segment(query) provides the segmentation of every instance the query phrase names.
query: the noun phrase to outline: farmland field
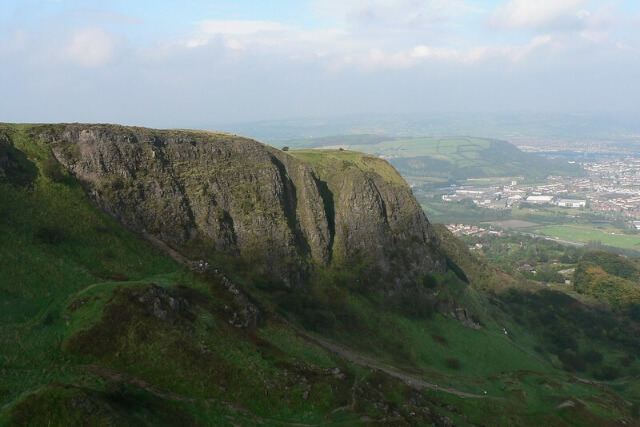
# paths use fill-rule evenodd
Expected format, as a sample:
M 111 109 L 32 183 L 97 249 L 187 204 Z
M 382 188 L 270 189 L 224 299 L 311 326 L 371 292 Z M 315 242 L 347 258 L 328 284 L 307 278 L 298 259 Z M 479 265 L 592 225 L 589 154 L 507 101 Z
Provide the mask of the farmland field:
M 282 141 L 272 144 L 279 147 L 285 146 L 293 149 L 316 148 L 352 150 L 376 155 L 386 159 L 409 181 L 419 180 L 425 183 L 434 184 L 445 182 L 461 182 L 471 179 L 502 179 L 537 182 L 544 179 L 548 174 L 567 175 L 581 175 L 580 168 L 562 161 L 544 158 L 530 153 L 526 153 L 505 141 L 484 138 L 460 136 L 438 137 L 394 138 L 380 135 L 346 135 L 339 136 Z
M 605 245 L 627 249 L 640 249 L 640 235 L 632 235 L 622 234 L 618 231 L 613 229 L 600 229 L 589 226 L 555 225 L 530 230 L 533 232 L 539 233 L 565 240 L 577 242 L 599 241 Z

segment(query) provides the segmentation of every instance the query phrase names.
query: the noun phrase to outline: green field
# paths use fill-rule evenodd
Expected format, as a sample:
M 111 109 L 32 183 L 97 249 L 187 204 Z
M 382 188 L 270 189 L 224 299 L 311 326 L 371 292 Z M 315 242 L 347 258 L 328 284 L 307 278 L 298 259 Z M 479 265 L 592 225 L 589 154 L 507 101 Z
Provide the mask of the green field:
M 579 242 L 599 241 L 605 245 L 627 249 L 640 249 L 640 235 L 632 235 L 620 234 L 619 230 L 613 229 L 600 229 L 590 226 L 556 225 L 544 227 L 531 230 L 531 231 L 570 241 Z
M 582 173 L 578 167 L 562 161 L 551 160 L 529 153 L 524 153 L 514 146 L 504 141 L 472 137 L 422 137 L 398 139 L 367 135 L 350 135 L 322 138 L 286 142 L 281 144 L 296 148 L 309 147 L 331 149 L 339 148 L 373 154 L 386 159 L 408 180 L 431 184 L 472 179 L 493 182 L 497 180 L 525 179 L 530 182 L 542 180 L 549 174 L 574 175 Z
M 477 152 L 483 149 L 489 148 L 491 144 L 490 140 L 475 138 L 461 138 L 457 137 L 447 138 L 437 138 L 430 137 L 426 138 L 412 138 L 386 141 L 375 144 L 362 144 L 350 146 L 351 149 L 369 152 L 379 152 L 387 156 L 402 157 L 429 156 L 440 157 L 444 159 L 474 159 L 478 157 Z

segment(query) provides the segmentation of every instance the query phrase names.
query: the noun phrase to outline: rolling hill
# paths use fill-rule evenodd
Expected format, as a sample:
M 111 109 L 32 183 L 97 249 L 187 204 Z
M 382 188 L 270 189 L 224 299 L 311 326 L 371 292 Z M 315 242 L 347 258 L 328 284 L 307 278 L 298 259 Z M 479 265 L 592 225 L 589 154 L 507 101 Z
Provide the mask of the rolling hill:
M 540 180 L 549 175 L 581 175 L 583 172 L 578 164 L 570 164 L 565 161 L 545 158 L 532 153 L 526 153 L 506 141 L 468 137 L 385 138 L 377 135 L 349 135 L 312 139 L 286 141 L 277 144 L 300 148 L 306 147 L 321 148 L 340 148 L 361 151 L 385 158 L 407 179 L 417 178 L 424 182 L 460 181 L 472 178 L 503 177 L 521 177 L 531 180 Z

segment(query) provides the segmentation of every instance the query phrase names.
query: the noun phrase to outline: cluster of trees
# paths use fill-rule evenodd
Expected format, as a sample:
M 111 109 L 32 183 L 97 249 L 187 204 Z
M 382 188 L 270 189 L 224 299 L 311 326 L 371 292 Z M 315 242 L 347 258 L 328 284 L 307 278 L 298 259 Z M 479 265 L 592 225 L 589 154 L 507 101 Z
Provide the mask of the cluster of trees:
M 540 353 L 549 353 L 556 356 L 565 370 L 586 373 L 598 379 L 609 380 L 631 373 L 636 359 L 635 355 L 640 349 L 640 340 L 634 337 L 640 329 L 640 324 L 629 317 L 618 316 L 610 311 L 591 308 L 561 292 L 546 290 L 536 293 L 519 292 L 513 289 L 503 295 L 497 297 L 501 306 L 511 313 L 515 320 L 539 336 L 543 345 L 537 349 Z
M 478 242 L 483 245 L 482 251 L 486 259 L 513 275 L 521 275 L 529 279 L 540 281 L 560 283 L 564 281 L 564 275 L 557 273 L 569 265 L 578 263 L 586 252 L 585 248 L 560 244 L 549 240 L 514 234 L 501 237 L 494 235 L 489 235 L 479 238 L 475 237 L 464 238 L 469 244 Z M 526 264 L 534 266 L 536 273 L 519 271 L 518 267 Z

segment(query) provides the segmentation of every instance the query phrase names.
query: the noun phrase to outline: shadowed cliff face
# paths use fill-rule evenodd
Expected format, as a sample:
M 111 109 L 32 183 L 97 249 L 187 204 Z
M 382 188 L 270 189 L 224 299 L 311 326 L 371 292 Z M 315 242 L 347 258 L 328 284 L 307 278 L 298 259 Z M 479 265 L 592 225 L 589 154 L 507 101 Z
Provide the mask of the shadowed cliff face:
M 83 183 L 92 199 L 104 210 L 131 229 L 151 235 L 193 257 L 206 258 L 228 255 L 243 261 L 243 266 L 267 280 L 292 285 L 303 284 L 316 266 L 328 267 L 359 266 L 377 289 L 393 290 L 418 279 L 421 275 L 445 268 L 434 242 L 430 226 L 410 190 L 391 166 L 376 157 L 351 152 L 285 153 L 252 140 L 225 134 L 191 131 L 162 131 L 106 125 L 57 125 L 33 127 L 32 135 L 49 144 L 56 158 Z

